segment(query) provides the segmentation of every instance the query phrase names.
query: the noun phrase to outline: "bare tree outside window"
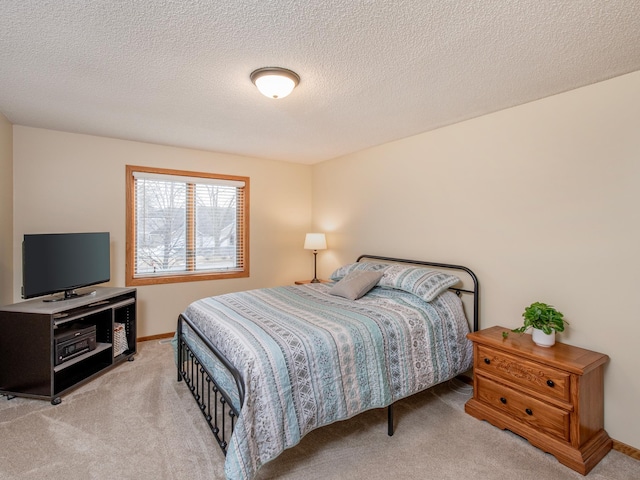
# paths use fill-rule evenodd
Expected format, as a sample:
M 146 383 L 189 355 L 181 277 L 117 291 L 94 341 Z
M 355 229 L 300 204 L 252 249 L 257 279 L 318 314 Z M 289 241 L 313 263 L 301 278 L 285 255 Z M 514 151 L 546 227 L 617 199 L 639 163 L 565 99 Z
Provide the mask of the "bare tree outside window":
M 234 187 L 203 185 L 196 188 L 196 228 L 197 250 L 200 254 L 196 258 L 196 269 L 203 269 L 225 267 L 230 267 L 235 264 L 237 228 L 236 193 Z
M 186 184 L 182 184 L 152 180 L 138 180 L 136 186 L 136 216 L 137 220 L 136 237 L 136 263 L 135 270 L 137 274 L 153 273 L 186 270 L 186 229 Z

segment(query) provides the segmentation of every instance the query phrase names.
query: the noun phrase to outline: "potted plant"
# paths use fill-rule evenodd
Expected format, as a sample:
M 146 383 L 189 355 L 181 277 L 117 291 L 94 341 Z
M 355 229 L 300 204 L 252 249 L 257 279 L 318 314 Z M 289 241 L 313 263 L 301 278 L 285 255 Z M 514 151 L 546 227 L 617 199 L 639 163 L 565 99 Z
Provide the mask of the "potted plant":
M 550 305 L 540 302 L 535 302 L 526 308 L 522 315 L 524 318 L 524 322 L 523 326 L 512 331 L 518 333 L 523 333 L 530 328 L 532 328 L 532 339 L 538 346 L 549 347 L 555 345 L 555 332 L 564 332 L 565 326 L 568 322 L 563 318 L 563 314 Z

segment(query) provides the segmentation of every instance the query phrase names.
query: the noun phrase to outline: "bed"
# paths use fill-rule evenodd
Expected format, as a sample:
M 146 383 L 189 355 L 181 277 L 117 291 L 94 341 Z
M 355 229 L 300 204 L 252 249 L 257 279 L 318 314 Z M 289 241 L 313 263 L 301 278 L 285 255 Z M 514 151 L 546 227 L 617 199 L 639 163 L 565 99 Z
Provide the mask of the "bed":
M 185 381 L 225 456 L 225 474 L 229 480 L 252 480 L 262 466 L 299 442 L 306 433 L 373 408 L 388 408 L 388 435 L 393 435 L 393 402 L 465 373 L 472 366 L 472 346 L 465 334 L 478 328 L 478 282 L 474 273 L 464 266 L 363 255 L 353 263 L 338 268 L 330 277 L 333 283 L 318 283 L 253 290 L 200 299 L 189 305 L 179 317 L 175 339 L 178 381 Z M 464 313 L 471 310 L 470 323 Z

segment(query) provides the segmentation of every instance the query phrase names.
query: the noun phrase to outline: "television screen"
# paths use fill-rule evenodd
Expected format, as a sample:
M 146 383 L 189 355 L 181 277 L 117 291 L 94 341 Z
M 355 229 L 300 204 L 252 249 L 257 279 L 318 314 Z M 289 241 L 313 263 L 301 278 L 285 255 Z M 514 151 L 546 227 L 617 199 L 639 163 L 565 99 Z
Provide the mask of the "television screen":
M 65 293 L 64 298 L 72 298 L 79 295 L 72 290 L 78 288 L 110 281 L 110 237 L 108 232 L 89 233 L 37 234 L 30 234 L 24 235 L 23 246 L 23 283 L 22 298 L 29 298 L 61 292 Z

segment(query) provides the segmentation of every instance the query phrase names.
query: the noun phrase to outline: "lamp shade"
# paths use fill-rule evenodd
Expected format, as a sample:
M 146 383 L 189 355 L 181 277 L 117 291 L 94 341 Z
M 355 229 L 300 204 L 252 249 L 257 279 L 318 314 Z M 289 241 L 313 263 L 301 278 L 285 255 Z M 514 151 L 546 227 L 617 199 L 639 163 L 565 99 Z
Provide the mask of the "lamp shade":
M 325 233 L 307 233 L 305 238 L 304 249 L 313 250 L 323 250 L 327 248 Z
M 266 96 L 271 98 L 278 99 L 288 96 L 299 83 L 300 77 L 294 72 L 290 70 L 278 67 L 266 67 L 256 70 L 250 74 L 251 79 L 261 93 Z

